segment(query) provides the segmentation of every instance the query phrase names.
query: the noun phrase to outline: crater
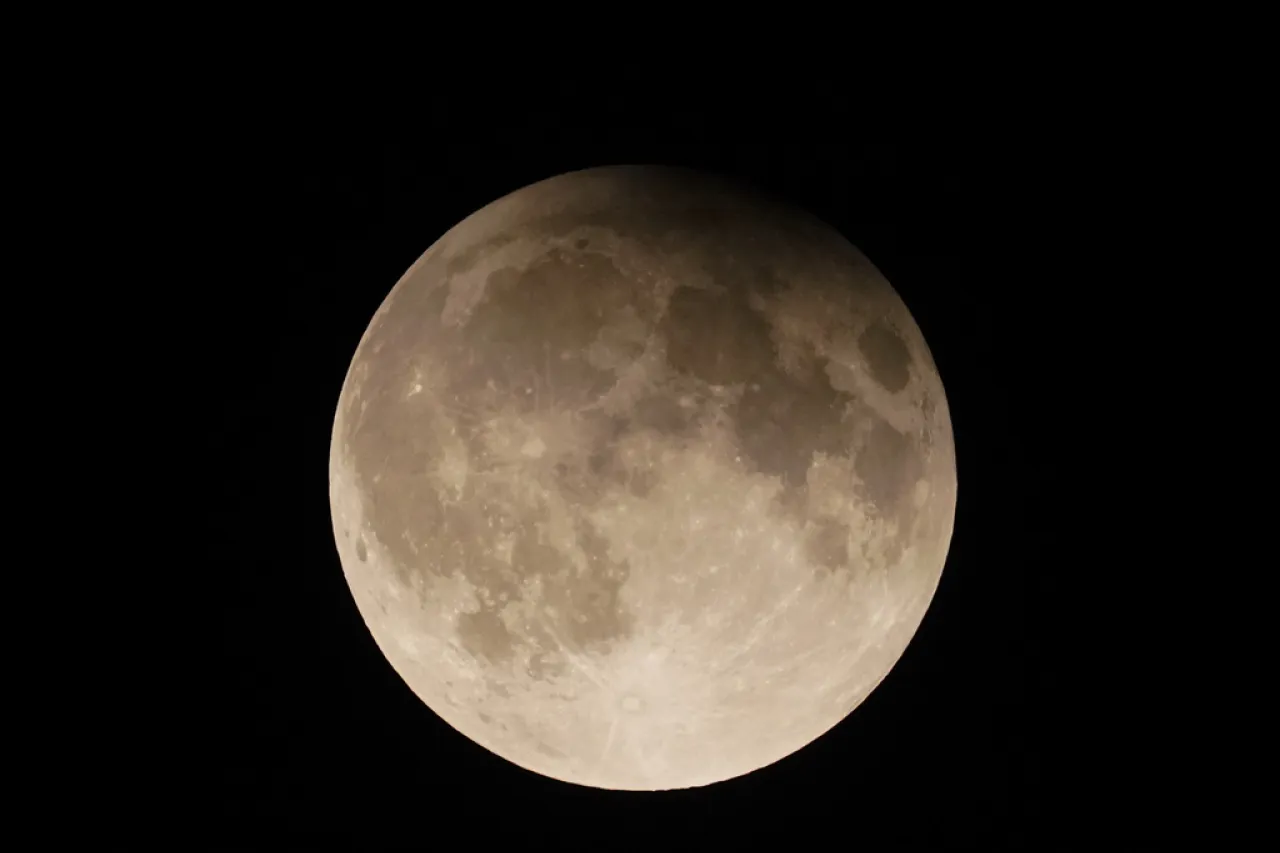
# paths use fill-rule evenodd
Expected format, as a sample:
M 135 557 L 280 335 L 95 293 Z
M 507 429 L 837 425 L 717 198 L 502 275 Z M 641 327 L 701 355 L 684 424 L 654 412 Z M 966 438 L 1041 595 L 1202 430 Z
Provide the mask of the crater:
M 355 550 L 357 558 L 360 562 L 365 562 L 367 559 L 367 550 L 363 538 L 357 539 Z

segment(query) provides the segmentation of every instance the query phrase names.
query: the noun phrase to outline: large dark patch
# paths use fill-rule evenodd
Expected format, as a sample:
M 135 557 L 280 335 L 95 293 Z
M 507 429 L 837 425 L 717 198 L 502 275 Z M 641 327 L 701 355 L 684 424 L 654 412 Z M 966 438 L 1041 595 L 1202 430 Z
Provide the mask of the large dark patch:
M 465 613 L 458 616 L 457 633 L 464 648 L 475 657 L 491 663 L 506 663 L 513 657 L 515 640 L 507 628 L 498 610 L 486 607 L 474 613 Z
M 865 437 L 854 458 L 854 469 L 861 482 L 860 490 L 882 516 L 891 517 L 910 504 L 908 500 L 915 483 L 922 473 L 923 463 L 921 452 L 914 440 L 877 417 L 866 432 Z
M 642 398 L 636 403 L 626 419 L 627 426 L 632 429 L 646 429 L 651 430 L 667 438 L 681 438 L 690 436 L 696 431 L 697 421 L 692 411 L 680 405 L 669 393 L 653 393 Z
M 498 399 L 526 401 L 529 406 L 577 408 L 598 398 L 615 380 L 613 373 L 592 367 L 582 355 L 604 326 L 622 319 L 627 308 L 638 306 L 632 287 L 609 260 L 592 252 L 567 254 L 555 250 L 523 270 L 512 268 L 498 270 L 489 276 L 484 297 L 444 356 L 449 357 L 453 391 L 464 398 L 480 389 L 493 388 Z M 532 387 L 534 395 L 524 393 Z
M 911 358 L 908 348 L 897 334 L 880 321 L 869 326 L 858 339 L 858 347 L 867 361 L 870 372 L 877 382 L 887 390 L 895 393 L 904 389 L 909 382 Z
M 751 308 L 741 292 L 679 288 L 672 295 L 667 311 L 659 324 L 659 331 L 666 343 L 668 364 L 675 370 L 714 385 L 727 385 L 749 381 L 769 366 L 773 359 L 768 323 Z
M 753 378 L 731 413 L 739 447 L 754 468 L 763 473 L 781 478 L 786 490 L 804 489 L 807 472 L 817 451 L 832 455 L 843 455 L 848 451 L 849 435 L 843 420 L 845 396 L 830 385 L 824 373 L 814 365 L 807 375 L 797 378 L 785 373 L 772 361 Z

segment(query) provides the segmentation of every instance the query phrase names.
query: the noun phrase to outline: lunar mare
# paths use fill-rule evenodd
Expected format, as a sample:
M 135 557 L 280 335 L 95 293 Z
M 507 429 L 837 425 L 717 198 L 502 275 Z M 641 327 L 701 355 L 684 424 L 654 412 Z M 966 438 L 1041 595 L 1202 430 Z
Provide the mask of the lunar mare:
M 548 777 L 606 789 L 651 790 L 703 786 L 767 766 L 805 746 L 847 716 L 889 672 L 918 627 L 939 581 L 953 527 L 956 481 L 952 432 L 941 380 L 919 328 L 885 278 L 837 232 L 804 213 L 719 180 L 675 169 L 617 167 L 570 173 L 524 188 L 485 207 L 442 236 L 395 285 L 361 339 L 341 393 L 330 448 L 330 496 L 338 550 L 354 599 L 381 651 L 415 693 L 456 730 L 505 759 Z

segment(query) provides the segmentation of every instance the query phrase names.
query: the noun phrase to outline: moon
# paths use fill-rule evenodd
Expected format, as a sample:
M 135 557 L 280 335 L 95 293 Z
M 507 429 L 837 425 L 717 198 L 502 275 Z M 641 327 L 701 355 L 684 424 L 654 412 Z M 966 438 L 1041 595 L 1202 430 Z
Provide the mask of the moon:
M 563 174 L 514 192 L 471 215 L 434 243 L 389 292 L 358 345 L 342 388 L 332 432 L 329 493 L 338 552 L 354 600 L 380 650 L 417 697 L 461 734 L 519 767 L 565 782 L 616 790 L 667 790 L 709 785 L 770 765 L 806 746 L 850 714 L 890 671 L 915 633 L 937 588 L 952 534 L 957 489 L 953 438 L 944 387 L 921 331 L 882 273 L 836 231 L 805 212 L 718 177 L 659 167 L 609 167 Z

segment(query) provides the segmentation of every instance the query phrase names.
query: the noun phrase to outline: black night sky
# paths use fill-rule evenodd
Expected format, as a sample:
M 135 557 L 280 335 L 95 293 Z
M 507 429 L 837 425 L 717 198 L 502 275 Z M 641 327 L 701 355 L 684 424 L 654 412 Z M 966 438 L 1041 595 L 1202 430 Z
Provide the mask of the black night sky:
M 645 828 L 710 847 L 751 841 L 759 827 L 777 823 L 796 841 L 867 842 L 874 849 L 1053 847 L 1058 834 L 1047 822 L 1048 667 L 1033 604 L 1057 571 L 1045 526 L 1055 309 L 1040 280 L 1035 197 L 1050 191 L 1052 168 L 1015 112 L 957 104 L 897 108 L 874 118 L 835 85 L 831 90 L 616 99 L 589 109 L 576 97 L 444 102 L 377 116 L 260 104 L 220 134 L 222 193 L 234 215 L 221 242 L 236 271 L 200 311 L 221 338 L 208 399 L 217 400 L 209 461 L 208 554 L 218 571 L 217 683 L 195 753 L 208 763 L 210 826 L 247 842 L 287 833 L 366 847 L 387 839 L 427 846 L 469 828 L 483 838 L 509 833 L 552 848 L 611 849 Z M 947 390 L 958 449 L 959 495 L 954 539 L 939 591 L 918 635 L 887 679 L 846 721 L 807 748 L 773 766 L 706 789 L 660 794 L 616 794 L 557 783 L 511 765 L 457 734 L 419 701 L 381 656 L 353 603 L 335 551 L 326 488 L 332 418 L 349 360 L 374 310 L 407 267 L 453 224 L 505 193 L 564 171 L 616 163 L 661 163 L 705 168 L 742 177 L 808 208 L 842 231 L 883 271 L 905 300 L 929 342 Z

